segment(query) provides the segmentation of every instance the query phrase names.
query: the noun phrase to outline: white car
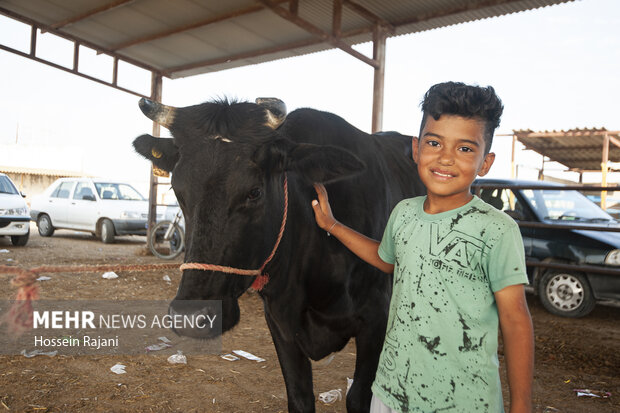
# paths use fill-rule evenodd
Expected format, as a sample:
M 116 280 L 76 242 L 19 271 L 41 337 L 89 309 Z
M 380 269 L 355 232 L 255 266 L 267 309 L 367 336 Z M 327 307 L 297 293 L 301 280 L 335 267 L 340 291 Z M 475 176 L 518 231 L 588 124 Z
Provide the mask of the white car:
M 7 175 L 0 173 L 0 236 L 10 236 L 12 244 L 16 246 L 25 246 L 28 242 L 30 230 L 30 218 L 28 208 L 24 199 L 24 195 L 20 193 Z
M 148 216 L 148 201 L 133 187 L 128 183 L 98 178 L 61 178 L 56 181 L 39 196 L 33 198 L 31 205 L 31 218 L 36 221 L 38 229 L 40 235 L 46 237 L 53 235 L 55 229 L 69 229 L 89 232 L 98 237 L 105 243 L 113 243 L 116 235 L 146 235 L 146 231 Z

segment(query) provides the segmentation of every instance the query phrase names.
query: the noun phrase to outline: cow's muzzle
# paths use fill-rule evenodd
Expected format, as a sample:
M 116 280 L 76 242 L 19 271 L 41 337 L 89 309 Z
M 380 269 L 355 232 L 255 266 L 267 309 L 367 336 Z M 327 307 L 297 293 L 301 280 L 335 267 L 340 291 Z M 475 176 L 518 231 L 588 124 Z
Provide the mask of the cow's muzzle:
M 172 329 L 176 334 L 193 338 L 210 339 L 220 336 L 225 331 L 229 330 L 236 325 L 239 321 L 240 312 L 237 300 L 173 300 L 169 306 L 168 312 L 172 322 Z

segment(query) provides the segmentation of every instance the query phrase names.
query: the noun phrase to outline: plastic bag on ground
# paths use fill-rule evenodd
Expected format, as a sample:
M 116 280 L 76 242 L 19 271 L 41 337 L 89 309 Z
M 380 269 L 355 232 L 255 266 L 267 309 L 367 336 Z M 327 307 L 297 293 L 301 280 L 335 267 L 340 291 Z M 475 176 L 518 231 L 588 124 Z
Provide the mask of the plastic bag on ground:
M 185 355 L 184 356 L 180 350 L 177 353 L 168 357 L 167 361 L 172 364 L 187 364 L 187 359 Z
M 122 364 L 118 363 L 116 364 L 110 368 L 111 371 L 117 374 L 125 374 L 126 372 L 125 370 L 126 366 Z
M 341 389 L 335 389 L 325 392 L 319 394 L 319 400 L 324 403 L 327 404 L 331 404 L 336 402 L 337 401 L 342 400 L 342 396 Z
M 265 359 L 258 357 L 250 353 L 243 350 L 233 350 L 233 353 L 245 358 L 251 360 L 258 362 L 263 362 L 266 360 Z

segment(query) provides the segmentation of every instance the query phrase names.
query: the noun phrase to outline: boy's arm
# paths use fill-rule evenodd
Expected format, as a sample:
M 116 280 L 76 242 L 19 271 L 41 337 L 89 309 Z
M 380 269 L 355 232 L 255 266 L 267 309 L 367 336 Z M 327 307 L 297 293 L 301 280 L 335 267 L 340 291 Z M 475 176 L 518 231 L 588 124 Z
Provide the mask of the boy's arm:
M 365 236 L 342 224 L 335 219 L 333 215 L 329 204 L 327 192 L 325 188 L 322 184 L 315 184 L 315 189 L 318 195 L 318 201 L 313 199 L 312 204 L 318 226 L 337 238 L 349 249 L 360 258 L 373 266 L 386 273 L 392 273 L 395 265 L 384 262 L 378 255 L 379 242 Z
M 532 412 L 532 388 L 534 356 L 533 326 L 525 297 L 523 284 L 509 286 L 496 292 L 495 297 L 498 309 L 500 326 L 502 334 L 510 395 L 510 413 Z

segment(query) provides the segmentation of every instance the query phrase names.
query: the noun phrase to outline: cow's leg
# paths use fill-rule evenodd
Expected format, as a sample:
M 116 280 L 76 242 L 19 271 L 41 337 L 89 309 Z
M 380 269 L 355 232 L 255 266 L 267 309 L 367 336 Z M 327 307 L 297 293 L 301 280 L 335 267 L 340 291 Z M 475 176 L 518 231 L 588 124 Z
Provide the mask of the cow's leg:
M 369 412 L 372 395 L 371 387 L 374 380 L 381 350 L 383 342 L 384 334 L 378 334 L 376 331 L 385 331 L 385 325 L 383 325 L 383 330 L 380 328 L 376 330 L 366 327 L 356 336 L 356 363 L 354 377 L 354 381 L 347 395 L 346 402 L 348 413 L 367 413 Z
M 265 317 L 272 336 L 284 378 L 287 392 L 288 404 L 288 409 L 290 413 L 306 412 L 311 413 L 315 412 L 315 403 L 313 391 L 312 376 L 312 369 L 310 361 L 301 351 L 294 341 L 284 339 L 281 334 L 275 323 L 266 311 Z

